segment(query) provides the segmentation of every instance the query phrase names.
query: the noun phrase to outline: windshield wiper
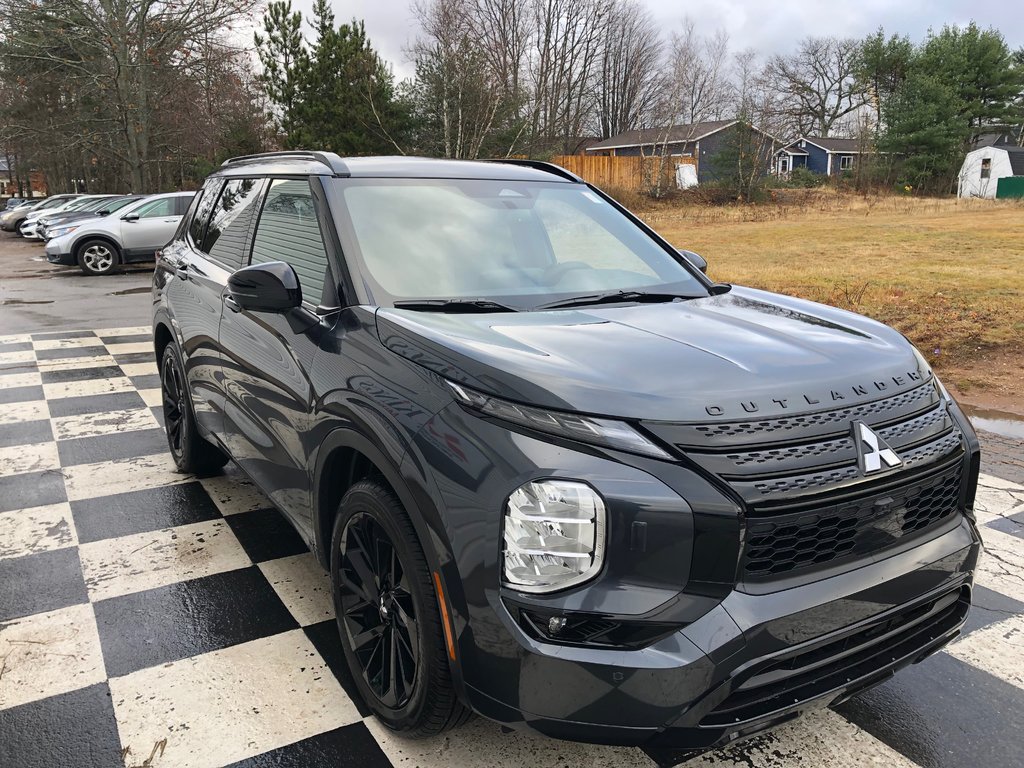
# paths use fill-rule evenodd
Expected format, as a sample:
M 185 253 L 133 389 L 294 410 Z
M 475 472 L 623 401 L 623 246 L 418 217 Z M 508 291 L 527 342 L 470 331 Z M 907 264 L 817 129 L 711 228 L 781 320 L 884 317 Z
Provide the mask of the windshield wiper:
M 518 312 L 516 308 L 487 299 L 413 299 L 395 301 L 392 305 L 396 308 L 423 311 L 475 313 L 506 312 Z
M 618 290 L 610 292 L 578 296 L 539 305 L 533 308 L 537 310 L 550 309 L 618 302 L 642 302 L 651 303 L 668 302 L 676 300 L 699 298 L 698 296 L 675 293 L 661 292 L 650 292 L 630 290 Z

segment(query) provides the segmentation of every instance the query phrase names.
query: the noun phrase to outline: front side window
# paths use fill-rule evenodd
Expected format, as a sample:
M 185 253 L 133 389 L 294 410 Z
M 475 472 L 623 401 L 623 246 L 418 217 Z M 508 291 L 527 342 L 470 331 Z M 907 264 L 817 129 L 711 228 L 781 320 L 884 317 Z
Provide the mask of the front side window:
M 208 254 L 210 259 L 226 268 L 234 270 L 240 267 L 244 259 L 245 246 L 253 216 L 258 209 L 258 204 L 263 188 L 263 179 L 245 178 L 227 180 L 212 212 L 203 243 L 202 250 Z
M 148 203 L 139 207 L 135 211 L 141 219 L 170 217 L 175 215 L 173 198 L 162 198 Z
M 251 263 L 257 264 L 281 260 L 291 265 L 298 275 L 304 300 L 314 304 L 321 303 L 328 269 L 328 259 L 309 183 L 305 180 L 275 180 L 270 187 L 254 234 Z
M 344 251 L 360 262 L 360 270 L 376 304 L 413 299 L 488 299 L 523 308 L 594 292 L 633 290 L 706 296 L 704 286 L 680 261 L 603 198 L 582 185 L 553 182 L 429 179 L 352 179 L 333 182 L 342 185 L 344 208 L 337 217 Z

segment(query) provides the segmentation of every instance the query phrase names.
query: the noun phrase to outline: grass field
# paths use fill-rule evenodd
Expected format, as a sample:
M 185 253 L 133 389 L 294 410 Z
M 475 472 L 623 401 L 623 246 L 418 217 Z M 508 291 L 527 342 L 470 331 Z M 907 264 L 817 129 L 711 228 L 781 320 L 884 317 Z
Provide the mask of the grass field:
M 739 207 L 698 207 L 667 203 L 642 205 L 636 212 L 674 244 L 700 253 L 709 261 L 709 274 L 717 279 L 794 295 L 861 312 L 889 324 L 906 334 L 962 393 L 985 389 L 1011 397 L 1021 396 L 1024 359 L 1024 204 L 1009 201 L 943 200 L 894 197 L 868 198 L 822 191 L 796 192 L 767 205 Z

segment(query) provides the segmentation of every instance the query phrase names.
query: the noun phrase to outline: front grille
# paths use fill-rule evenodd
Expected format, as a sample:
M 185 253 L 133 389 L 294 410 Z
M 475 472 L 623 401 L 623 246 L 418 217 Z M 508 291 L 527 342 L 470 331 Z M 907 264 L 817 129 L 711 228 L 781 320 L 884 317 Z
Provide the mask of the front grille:
M 809 569 L 837 564 L 870 555 L 895 545 L 907 537 L 949 520 L 957 513 L 960 493 L 961 462 L 955 463 L 941 471 L 886 492 L 870 494 L 836 504 L 816 506 L 810 511 L 785 513 L 749 520 L 747 540 L 741 566 L 743 581 L 757 581 L 798 574 Z
M 729 726 L 758 719 L 825 695 L 862 688 L 902 665 L 916 661 L 939 647 L 953 635 L 966 617 L 970 601 L 969 590 L 963 587 L 883 618 L 845 637 L 775 658 L 750 670 L 743 679 L 733 681 L 733 691 L 700 721 L 701 727 Z

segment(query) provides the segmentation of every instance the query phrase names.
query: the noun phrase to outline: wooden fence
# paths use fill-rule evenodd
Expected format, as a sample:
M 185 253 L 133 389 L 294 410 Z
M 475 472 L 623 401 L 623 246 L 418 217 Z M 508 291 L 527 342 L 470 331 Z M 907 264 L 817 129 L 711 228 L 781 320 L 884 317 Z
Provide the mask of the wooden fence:
M 658 157 L 579 155 L 560 155 L 552 157 L 552 162 L 574 173 L 598 187 L 637 190 L 654 185 L 659 168 L 664 175 L 663 186 L 674 187 L 675 181 L 675 169 L 678 164 L 696 164 L 695 158 L 689 157 L 668 157 L 663 159 Z

